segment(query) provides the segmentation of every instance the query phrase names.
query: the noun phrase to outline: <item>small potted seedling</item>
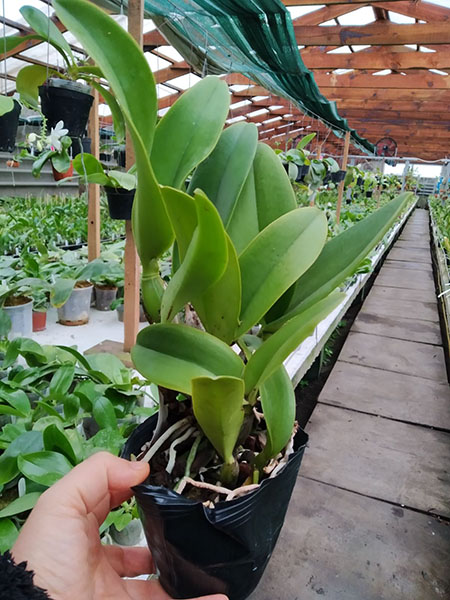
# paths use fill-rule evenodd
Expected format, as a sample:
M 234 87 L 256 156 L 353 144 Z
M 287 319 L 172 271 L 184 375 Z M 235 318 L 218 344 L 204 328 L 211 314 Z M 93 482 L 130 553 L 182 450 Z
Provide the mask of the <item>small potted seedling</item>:
M 115 262 L 110 262 L 108 270 L 101 274 L 92 277 L 91 279 L 94 284 L 96 306 L 97 310 L 108 311 L 112 309 L 111 304 L 116 298 L 119 287 L 123 287 L 124 281 L 124 270 L 123 265 Z

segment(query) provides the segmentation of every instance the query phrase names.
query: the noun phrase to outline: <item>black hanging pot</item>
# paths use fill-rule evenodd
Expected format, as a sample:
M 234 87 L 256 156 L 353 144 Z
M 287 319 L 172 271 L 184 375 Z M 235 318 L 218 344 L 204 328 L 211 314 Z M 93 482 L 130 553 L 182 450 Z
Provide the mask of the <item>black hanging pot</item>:
M 299 166 L 298 167 L 298 173 L 296 178 L 295 181 L 298 182 L 302 181 L 309 171 L 309 165 L 301 165 Z
M 256 587 L 267 565 L 280 533 L 308 438 L 306 433 L 299 429 L 294 440 L 294 451 L 284 468 L 275 477 L 264 480 L 259 488 L 234 500 L 217 502 L 214 508 L 205 507 L 202 502 L 189 499 L 169 489 L 144 483 L 133 488 L 148 544 L 160 575 L 160 583 L 171 597 L 182 599 L 217 593 L 226 594 L 230 600 L 245 600 Z M 121 453 L 124 458 L 139 454 L 143 445 L 150 440 L 157 421 L 157 414 L 143 422 L 132 434 Z
M 14 99 L 14 106 L 12 110 L 0 117 L 0 151 L 12 152 L 14 150 L 19 119 L 21 108 L 20 104 Z
M 49 130 L 62 120 L 66 129 L 68 129 L 68 135 L 72 138 L 82 138 L 85 132 L 90 111 L 93 102 L 93 98 L 87 85 L 72 81 L 56 78 L 52 78 L 44 85 L 39 87 L 39 93 L 41 100 L 41 108 L 43 113 L 47 120 L 47 126 Z
M 338 171 L 331 174 L 331 180 L 335 183 L 339 183 L 344 180 L 346 175 L 346 171 L 344 170 L 338 170 Z
M 364 181 L 363 177 L 359 176 L 357 178 L 357 182 L 356 182 L 359 187 L 363 186 Z
M 92 141 L 90 137 L 84 137 L 81 139 L 75 137 L 72 141 L 72 156 L 73 158 L 79 154 L 84 153 L 91 153 L 91 147 Z
M 330 182 L 332 178 L 331 175 L 331 173 L 327 173 L 324 178 L 323 180 L 323 184 L 326 184 Z
M 373 194 L 373 190 L 368 190 L 370 191 L 366 191 L 366 197 L 368 198 L 372 198 Z
M 121 188 L 117 188 L 105 186 L 104 189 L 106 193 L 108 204 L 110 217 L 115 220 L 131 220 L 132 207 L 136 190 L 128 190 Z

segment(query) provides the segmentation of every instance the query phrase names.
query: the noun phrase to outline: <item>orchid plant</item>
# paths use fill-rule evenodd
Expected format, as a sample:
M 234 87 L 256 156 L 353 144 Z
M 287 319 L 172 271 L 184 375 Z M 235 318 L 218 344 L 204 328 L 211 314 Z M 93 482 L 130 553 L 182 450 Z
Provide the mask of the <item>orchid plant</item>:
M 54 128 L 51 128 L 49 135 L 47 132 L 45 118 L 39 134 L 31 133 L 26 138 L 25 146 L 17 157 L 19 159 L 30 159 L 34 161 L 32 169 L 32 173 L 34 177 L 39 177 L 46 162 L 50 161 L 54 169 L 60 173 L 65 173 L 69 170 L 71 163 L 71 158 L 69 154 L 69 149 L 72 143 L 71 138 L 67 135 L 68 131 L 64 126 L 63 121 L 59 121 Z
M 134 237 L 142 265 L 142 298 L 152 324 L 140 332 L 132 356 L 136 369 L 161 388 L 161 402 L 157 430 L 140 458 L 162 462 L 165 484 L 180 492 L 200 474 L 230 489 L 260 482 L 277 463 L 286 461 L 292 449 L 290 442 L 295 432 L 295 394 L 283 361 L 344 298 L 338 289 L 392 225 L 410 197 L 405 194 L 328 242 L 325 213 L 314 207 L 298 208 L 288 175 L 272 148 L 258 141 L 257 127 L 250 123 L 237 123 L 223 130 L 229 111 L 230 93 L 224 80 L 208 76 L 180 97 L 158 123 L 156 85 L 145 56 L 129 35 L 107 14 L 86 0 L 53 0 L 56 14 L 96 62 L 111 86 L 130 132 L 136 158 L 137 184 L 132 221 Z M 160 259 L 171 248 L 173 271 L 168 284 L 161 277 Z M 182 471 L 177 463 L 177 444 L 188 448 Z M 196 327 L 186 325 L 185 314 L 194 311 Z M 185 188 L 186 177 L 193 172 L 189 187 Z

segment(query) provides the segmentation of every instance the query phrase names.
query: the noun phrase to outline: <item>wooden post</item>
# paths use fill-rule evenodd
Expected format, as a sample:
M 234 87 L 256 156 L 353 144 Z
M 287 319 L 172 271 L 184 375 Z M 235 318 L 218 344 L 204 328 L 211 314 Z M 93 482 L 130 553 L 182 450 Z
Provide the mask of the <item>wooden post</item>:
M 125 254 L 124 258 L 125 266 L 124 307 L 124 351 L 128 352 L 134 346 L 139 327 L 140 297 L 140 265 L 132 232 L 131 221 L 126 221 L 126 231 Z M 128 7 L 128 31 L 141 48 L 143 44 L 143 14 L 144 4 L 143 0 L 129 0 Z M 134 162 L 134 155 L 133 148 L 129 134 L 127 134 L 126 147 L 126 167 L 130 168 Z
M 97 184 L 88 184 L 88 260 L 92 261 L 100 256 L 100 186 Z M 91 153 L 99 160 L 99 152 L 100 140 L 98 112 L 99 100 L 99 95 L 97 90 L 93 91 L 94 100 L 91 108 L 88 129 L 88 133 L 91 140 Z
M 341 207 L 344 189 L 344 180 L 339 183 L 338 192 L 338 197 L 336 211 L 336 223 L 339 224 L 340 220 Z M 347 131 L 345 136 L 344 145 L 344 151 L 341 168 L 343 170 L 345 170 L 347 166 L 349 150 L 350 138 L 350 133 L 351 132 Z

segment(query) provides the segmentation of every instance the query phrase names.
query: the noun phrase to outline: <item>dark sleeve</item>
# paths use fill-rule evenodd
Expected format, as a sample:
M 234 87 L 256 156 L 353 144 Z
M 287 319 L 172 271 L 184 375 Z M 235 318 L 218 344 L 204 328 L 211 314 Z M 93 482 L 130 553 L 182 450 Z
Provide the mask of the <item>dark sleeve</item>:
M 34 572 L 27 570 L 27 563 L 23 562 L 17 565 L 9 552 L 5 552 L 2 556 L 0 553 L 0 600 L 49 600 L 49 597 L 45 590 L 35 586 L 33 582 Z

